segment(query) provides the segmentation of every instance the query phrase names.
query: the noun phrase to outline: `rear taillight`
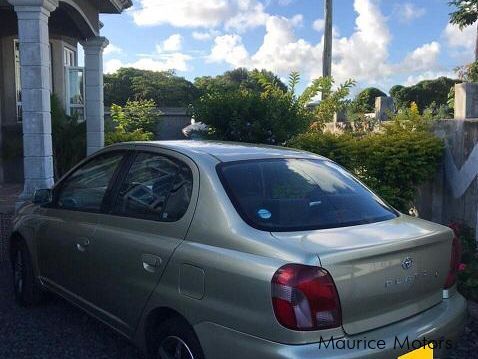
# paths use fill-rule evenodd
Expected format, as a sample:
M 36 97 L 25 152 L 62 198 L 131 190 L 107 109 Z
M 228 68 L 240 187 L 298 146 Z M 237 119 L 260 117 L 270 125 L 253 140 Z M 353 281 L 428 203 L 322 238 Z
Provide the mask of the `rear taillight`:
M 459 239 L 455 234 L 452 244 L 452 248 L 450 262 L 450 268 L 446 280 L 445 284 L 444 289 L 449 289 L 455 284 L 457 280 L 457 276 L 459 269 L 461 257 L 461 244 Z
M 319 267 L 294 264 L 289 264 L 280 268 L 274 275 L 272 281 L 272 302 L 275 315 L 280 324 L 287 328 L 294 330 L 315 330 L 335 328 L 341 326 L 342 322 L 340 303 L 338 294 L 332 278 L 327 271 Z

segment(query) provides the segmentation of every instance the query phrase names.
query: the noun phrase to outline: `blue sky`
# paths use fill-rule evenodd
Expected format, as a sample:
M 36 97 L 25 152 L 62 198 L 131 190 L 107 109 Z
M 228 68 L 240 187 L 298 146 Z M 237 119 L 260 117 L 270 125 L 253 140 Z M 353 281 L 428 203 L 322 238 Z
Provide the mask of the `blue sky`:
M 302 87 L 321 74 L 323 34 L 323 0 L 134 0 L 133 8 L 120 15 L 102 15 L 101 20 L 105 25 L 102 32 L 111 42 L 105 53 L 105 72 L 112 72 L 122 66 L 132 66 L 145 69 L 159 70 L 174 69 L 179 75 L 191 80 L 198 76 L 220 74 L 227 70 L 240 66 L 251 68 L 266 68 L 285 78 L 290 71 L 299 71 L 302 75 Z M 475 26 L 462 31 L 448 24 L 449 7 L 446 0 L 334 0 L 334 40 L 333 75 L 339 83 L 351 77 L 358 81 L 357 89 L 372 85 L 387 90 L 395 84 L 411 84 L 423 79 L 445 75 L 452 76 L 455 67 L 472 61 L 474 52 Z

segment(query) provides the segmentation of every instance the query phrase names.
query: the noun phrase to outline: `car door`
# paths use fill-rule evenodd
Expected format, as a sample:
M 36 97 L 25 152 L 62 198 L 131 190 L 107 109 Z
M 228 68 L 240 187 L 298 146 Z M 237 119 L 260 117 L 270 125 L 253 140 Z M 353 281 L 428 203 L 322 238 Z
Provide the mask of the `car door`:
M 156 286 L 171 256 L 186 234 L 193 216 L 198 194 L 198 179 L 199 173 L 193 161 L 172 151 L 164 150 L 152 152 L 148 146 L 139 149 L 129 165 L 129 169 L 120 176 L 122 180 L 117 183 L 111 203 L 110 213 L 101 217 L 90 246 L 91 291 L 89 300 L 97 306 L 97 314 L 105 321 L 127 335 L 132 335 L 148 298 Z
M 86 295 L 89 281 L 89 245 L 94 234 L 103 203 L 105 197 L 111 182 L 125 155 L 124 151 L 116 151 L 99 155 L 89 160 L 74 171 L 55 188 L 53 203 L 41 209 L 42 215 L 41 224 L 37 233 L 38 259 L 41 279 L 50 288 L 78 302 L 82 301 Z

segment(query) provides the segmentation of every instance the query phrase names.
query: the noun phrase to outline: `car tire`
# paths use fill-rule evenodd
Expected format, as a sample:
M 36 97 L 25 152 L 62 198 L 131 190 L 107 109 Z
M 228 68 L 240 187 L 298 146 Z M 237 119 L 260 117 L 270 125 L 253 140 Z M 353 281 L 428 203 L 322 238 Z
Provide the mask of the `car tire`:
M 12 251 L 12 257 L 11 257 L 13 273 L 13 288 L 16 302 L 20 305 L 25 307 L 39 304 L 42 298 L 42 290 L 41 285 L 35 276 L 31 256 L 26 244 L 22 239 L 14 244 Z
M 152 358 L 159 359 L 204 359 L 204 355 L 198 339 L 192 328 L 184 320 L 177 318 L 171 318 L 160 324 L 157 328 L 152 353 L 153 353 Z

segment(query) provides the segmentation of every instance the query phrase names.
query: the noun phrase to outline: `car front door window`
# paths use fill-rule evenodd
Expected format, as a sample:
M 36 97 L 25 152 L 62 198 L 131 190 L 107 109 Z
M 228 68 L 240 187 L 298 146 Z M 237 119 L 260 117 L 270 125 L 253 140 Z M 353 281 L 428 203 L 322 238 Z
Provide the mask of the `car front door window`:
M 101 155 L 88 162 L 77 170 L 65 180 L 60 189 L 58 194 L 56 203 L 58 208 L 63 209 L 92 212 L 100 212 L 102 203 L 110 182 L 123 157 L 123 153 L 111 153 L 109 154 Z

